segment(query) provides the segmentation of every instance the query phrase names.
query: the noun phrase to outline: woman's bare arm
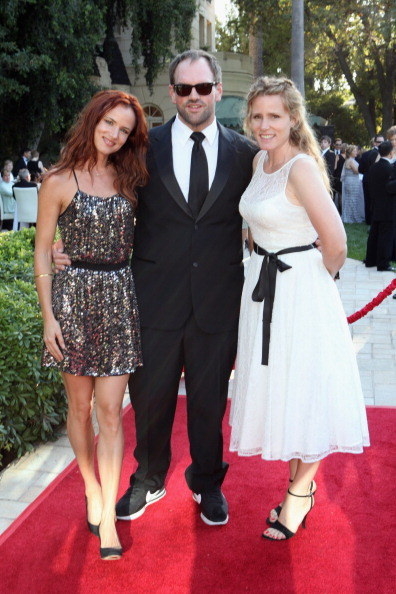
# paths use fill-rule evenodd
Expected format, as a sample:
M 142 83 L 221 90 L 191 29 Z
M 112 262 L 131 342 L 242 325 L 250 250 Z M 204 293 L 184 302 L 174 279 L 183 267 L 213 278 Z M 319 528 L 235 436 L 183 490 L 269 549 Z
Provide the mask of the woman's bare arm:
M 334 277 L 344 263 L 347 251 L 346 244 L 346 234 L 341 219 L 332 199 L 327 191 L 317 165 L 311 161 L 300 159 L 292 166 L 286 191 L 291 201 L 304 207 L 320 239 L 322 257 L 325 265 L 330 274 Z

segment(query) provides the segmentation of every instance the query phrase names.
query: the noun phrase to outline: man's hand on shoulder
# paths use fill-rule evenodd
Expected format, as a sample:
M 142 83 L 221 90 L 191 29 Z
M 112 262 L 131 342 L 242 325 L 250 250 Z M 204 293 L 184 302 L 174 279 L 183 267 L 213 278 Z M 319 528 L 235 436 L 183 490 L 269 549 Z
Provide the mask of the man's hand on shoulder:
M 69 256 L 63 252 L 64 247 L 62 240 L 58 240 L 53 244 L 52 249 L 52 256 L 54 267 L 55 272 L 63 271 L 66 267 L 71 265 L 71 262 Z

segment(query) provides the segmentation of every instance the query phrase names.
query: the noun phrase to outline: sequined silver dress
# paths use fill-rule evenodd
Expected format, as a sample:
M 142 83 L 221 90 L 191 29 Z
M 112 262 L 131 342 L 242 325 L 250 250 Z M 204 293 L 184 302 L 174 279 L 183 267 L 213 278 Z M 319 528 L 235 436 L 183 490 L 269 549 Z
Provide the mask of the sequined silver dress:
M 65 343 L 64 360 L 58 363 L 44 346 L 43 366 L 53 366 L 73 375 L 100 376 L 120 375 L 132 372 L 142 363 L 139 321 L 133 277 L 129 263 L 133 242 L 133 205 L 119 194 L 105 198 L 89 195 L 78 189 L 69 206 L 59 217 L 58 224 L 65 251 L 72 261 L 72 266 L 53 276 L 52 299 L 54 314 L 60 325 Z

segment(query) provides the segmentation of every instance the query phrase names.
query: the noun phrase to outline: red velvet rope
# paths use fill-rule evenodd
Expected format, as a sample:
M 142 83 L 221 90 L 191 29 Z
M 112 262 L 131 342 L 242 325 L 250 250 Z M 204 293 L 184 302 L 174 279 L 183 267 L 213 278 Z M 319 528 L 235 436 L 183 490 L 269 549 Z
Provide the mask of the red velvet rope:
M 392 282 L 371 301 L 361 309 L 353 314 L 347 317 L 347 320 L 349 324 L 353 323 L 364 316 L 376 307 L 387 297 L 391 295 L 396 288 L 396 278 L 391 281 Z

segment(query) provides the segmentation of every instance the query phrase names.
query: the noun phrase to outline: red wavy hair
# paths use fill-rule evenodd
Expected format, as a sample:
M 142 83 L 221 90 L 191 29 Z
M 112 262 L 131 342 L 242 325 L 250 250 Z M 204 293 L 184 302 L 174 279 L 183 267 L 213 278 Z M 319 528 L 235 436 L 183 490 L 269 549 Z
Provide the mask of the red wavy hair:
M 136 188 L 147 184 L 148 176 L 146 164 L 146 155 L 148 144 L 148 133 L 146 119 L 142 108 L 135 96 L 116 90 L 104 90 L 95 94 L 79 115 L 76 122 L 66 135 L 66 146 L 62 149 L 59 161 L 55 165 L 49 175 L 62 171 L 85 167 L 91 172 L 97 162 L 97 152 L 94 143 L 94 131 L 100 121 L 110 110 L 119 105 L 124 105 L 132 108 L 136 118 L 136 123 L 125 143 L 117 152 L 109 155 L 108 162 L 112 164 L 116 171 L 115 190 L 136 205 Z

